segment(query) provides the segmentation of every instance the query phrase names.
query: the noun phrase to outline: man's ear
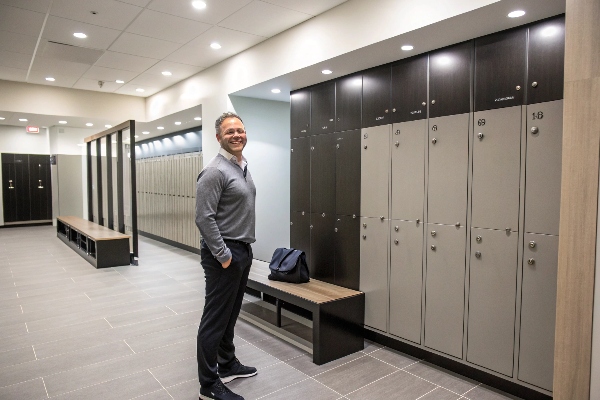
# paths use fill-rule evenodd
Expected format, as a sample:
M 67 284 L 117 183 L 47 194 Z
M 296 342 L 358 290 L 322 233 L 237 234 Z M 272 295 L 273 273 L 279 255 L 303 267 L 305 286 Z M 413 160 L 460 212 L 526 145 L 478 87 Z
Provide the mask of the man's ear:
M 216 137 L 216 139 L 219 143 L 220 141 L 220 136 L 217 132 Z

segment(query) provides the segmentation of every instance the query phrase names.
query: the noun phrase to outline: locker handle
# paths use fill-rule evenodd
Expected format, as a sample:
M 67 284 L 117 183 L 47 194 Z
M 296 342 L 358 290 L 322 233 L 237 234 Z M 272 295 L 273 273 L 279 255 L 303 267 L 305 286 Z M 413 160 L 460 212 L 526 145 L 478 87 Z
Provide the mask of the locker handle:
M 528 262 L 529 265 L 533 265 L 535 262 L 536 261 L 532 258 L 530 258 L 529 257 Z
M 534 135 L 539 133 L 539 128 L 537 127 L 532 127 L 530 131 L 531 131 L 532 135 L 533 133 Z
M 481 252 L 477 251 L 476 253 L 475 251 L 475 257 L 479 259 L 481 258 Z
M 9 185 L 8 189 L 13 189 L 15 188 L 13 184 L 13 181 L 11 180 L 9 180 Z
M 42 180 L 39 180 L 38 190 L 39 189 L 43 189 Z
M 437 139 L 435 138 L 434 137 L 431 141 L 433 145 L 434 143 L 434 146 L 437 142 Z
M 484 135 L 483 133 L 478 133 L 477 137 L 481 140 L 483 139 Z
M 397 246 L 399 243 L 398 239 L 395 239 L 394 242 Z

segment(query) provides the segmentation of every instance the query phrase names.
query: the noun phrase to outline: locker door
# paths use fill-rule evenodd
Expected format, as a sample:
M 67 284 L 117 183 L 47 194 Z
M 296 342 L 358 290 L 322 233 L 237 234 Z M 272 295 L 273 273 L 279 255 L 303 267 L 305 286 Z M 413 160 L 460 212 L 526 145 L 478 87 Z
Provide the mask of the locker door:
M 427 124 L 427 120 L 418 120 L 393 125 L 390 146 L 392 154 L 391 159 L 391 205 L 392 219 L 409 220 L 414 221 L 423 219 L 424 185 L 425 187 L 424 172 L 424 166 L 425 144 Z
M 389 220 L 382 220 L 378 218 L 361 218 L 360 239 L 360 291 L 365 292 L 365 325 L 372 327 L 381 331 L 387 331 L 387 324 L 389 299 L 388 282 L 388 270 L 389 256 L 388 252 L 389 234 Z
M 311 146 L 310 167 L 311 174 L 310 183 L 311 189 L 310 193 L 311 202 L 310 209 L 312 213 L 319 213 L 334 214 L 336 201 L 335 196 L 336 185 L 335 184 L 336 162 L 335 152 L 336 136 L 333 134 L 323 134 L 325 135 L 312 136 L 310 139 Z
M 310 138 L 291 139 L 290 171 L 290 204 L 292 212 L 310 212 Z
M 361 216 L 370 217 L 379 217 L 388 218 L 389 173 L 390 169 L 389 146 L 391 125 L 369 128 L 363 128 L 361 132 L 361 199 L 360 203 L 361 211 Z
M 51 184 L 49 159 L 49 155 L 29 155 L 29 165 L 28 165 L 30 177 L 29 181 L 31 197 L 31 220 L 44 220 L 51 219 Z
M 310 241 L 311 255 L 310 262 L 312 266 L 310 270 L 312 273 L 311 277 L 334 284 L 335 276 L 335 237 L 334 233 L 335 225 L 335 218 L 334 214 L 328 214 L 324 213 L 320 214 L 315 213 L 311 213 L 310 221 L 311 225 Z
M 529 28 L 528 61 L 528 75 L 527 104 L 531 104 L 556 100 L 563 98 L 564 68 L 565 33 L 565 15 L 538 23 Z
M 473 228 L 471 235 L 470 278 L 467 357 L 468 361 L 508 376 L 512 376 L 514 343 L 517 259 L 517 244 L 518 236 L 515 232 L 508 234 L 502 230 L 486 230 Z
M 391 67 L 387 65 L 368 70 L 363 73 L 362 114 L 362 127 L 369 127 L 388 124 L 391 123 L 390 105 L 391 83 Z
M 428 221 L 432 223 L 447 224 L 455 224 L 466 225 L 467 201 L 468 155 L 469 144 L 468 139 L 470 114 L 455 115 L 429 119 L 429 126 L 428 143 L 429 149 L 428 204 Z
M 422 55 L 403 60 L 392 66 L 392 83 L 391 102 L 392 122 L 402 122 L 423 119 L 427 118 L 427 76 L 428 54 Z
M 521 106 L 474 113 L 473 164 L 472 213 L 472 226 L 485 228 L 518 230 L 519 202 L 520 158 Z
M 461 114 L 470 112 L 471 76 L 471 70 L 473 41 L 470 41 L 436 51 L 430 54 L 429 63 L 429 81 L 430 99 L 429 118 L 451 115 Z
M 427 254 L 425 298 L 425 346 L 429 347 L 458 358 L 462 358 L 463 340 L 463 322 L 465 306 L 465 262 L 466 226 L 459 227 L 444 225 L 427 224 L 425 234 L 427 246 Z
M 335 104 L 336 112 L 335 131 L 338 132 L 361 128 L 362 96 L 362 75 L 350 75 L 336 80 L 336 95 Z
M 525 232 L 542 233 L 554 235 L 558 235 L 559 229 L 562 156 L 562 136 L 563 100 L 559 100 L 551 102 L 527 106 L 527 142 L 525 208 Z
M 361 134 L 360 130 L 354 130 L 336 134 L 336 148 L 335 167 L 336 165 L 335 183 L 336 215 L 360 215 L 361 169 Z
M 523 268 L 519 359 L 519 366 L 518 379 L 551 391 L 553 384 L 554 347 L 558 257 L 558 236 L 525 234 L 525 244 Z
M 17 221 L 17 207 L 16 184 L 16 174 L 14 160 L 14 154 L 8 154 L 4 153 L 2 156 L 2 183 L 4 219 L 5 223 Z
M 391 220 L 391 237 L 390 253 L 391 258 L 390 271 L 390 333 L 419 344 L 420 340 L 422 310 L 421 303 L 422 298 L 423 266 L 422 250 L 423 240 L 423 224 L 407 221 L 399 221 Z
M 310 89 L 301 89 L 290 94 L 290 106 L 291 138 L 295 138 L 309 136 L 310 132 L 310 98 L 311 96 Z
M 291 212 L 290 215 L 291 219 L 290 226 L 290 247 L 293 248 L 304 251 L 306 256 L 306 259 L 309 264 L 309 269 L 312 275 L 312 268 L 310 256 L 311 255 L 310 248 L 310 236 L 311 232 L 310 225 L 310 214 L 307 212 Z
M 14 154 L 15 180 L 15 186 L 17 209 L 16 221 L 27 221 L 31 220 L 31 197 L 30 184 L 29 161 L 29 156 L 25 154 Z
M 355 290 L 359 290 L 360 270 L 360 219 L 356 216 L 338 215 L 336 219 L 335 230 L 335 284 L 341 286 Z
M 334 132 L 335 124 L 335 104 L 336 100 L 335 85 L 335 81 L 329 81 L 313 87 L 311 91 L 311 118 L 312 122 L 311 127 L 311 134 L 315 135 Z

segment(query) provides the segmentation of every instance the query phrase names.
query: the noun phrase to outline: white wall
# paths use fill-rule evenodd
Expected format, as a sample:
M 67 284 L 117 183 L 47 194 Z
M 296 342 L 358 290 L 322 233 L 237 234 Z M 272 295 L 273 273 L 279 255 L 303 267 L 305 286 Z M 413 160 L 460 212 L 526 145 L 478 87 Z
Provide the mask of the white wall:
M 0 153 L 7 153 L 34 154 L 50 154 L 48 134 L 46 129 L 42 128 L 40 129 L 40 133 L 35 134 L 31 133 L 26 133 L 24 127 L 11 126 L 5 125 L 0 125 Z
M 85 146 L 81 146 L 84 142 L 84 138 L 97 133 L 97 130 L 56 126 L 49 127 L 50 154 L 85 155 Z

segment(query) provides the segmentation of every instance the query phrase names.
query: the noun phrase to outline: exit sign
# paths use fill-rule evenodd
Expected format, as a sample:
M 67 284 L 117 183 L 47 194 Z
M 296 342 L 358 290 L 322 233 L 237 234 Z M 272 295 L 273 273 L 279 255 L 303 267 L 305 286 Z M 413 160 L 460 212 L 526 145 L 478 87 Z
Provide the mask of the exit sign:
M 29 133 L 39 133 L 39 127 L 33 126 L 27 126 L 26 128 L 26 132 Z

